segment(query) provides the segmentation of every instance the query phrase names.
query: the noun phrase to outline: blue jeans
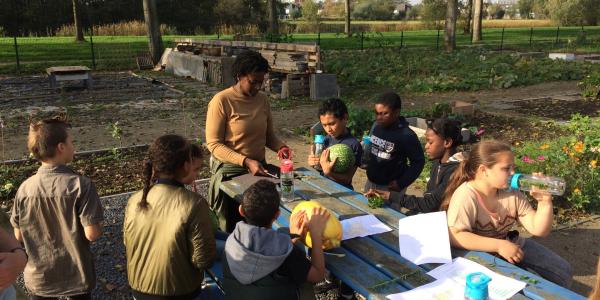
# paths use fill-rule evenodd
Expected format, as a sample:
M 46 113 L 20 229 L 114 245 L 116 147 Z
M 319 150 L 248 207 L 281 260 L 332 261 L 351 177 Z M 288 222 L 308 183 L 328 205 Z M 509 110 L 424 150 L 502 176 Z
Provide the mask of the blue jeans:
M 522 268 L 531 270 L 546 279 L 556 284 L 566 288 L 571 288 L 573 273 L 571 265 L 564 259 L 552 251 L 541 244 L 531 239 L 520 239 L 519 243 L 524 253 L 524 258 L 517 266 Z

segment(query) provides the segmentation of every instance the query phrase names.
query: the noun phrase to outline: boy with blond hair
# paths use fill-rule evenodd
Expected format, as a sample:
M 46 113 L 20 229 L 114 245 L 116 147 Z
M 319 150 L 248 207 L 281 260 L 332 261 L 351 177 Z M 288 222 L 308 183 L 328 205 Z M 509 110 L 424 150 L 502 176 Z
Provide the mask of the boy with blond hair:
M 95 286 L 96 280 L 92 254 L 89 243 L 98 239 L 102 233 L 103 209 L 95 188 L 90 179 L 77 174 L 65 165 L 73 160 L 74 148 L 71 127 L 66 121 L 58 119 L 47 119 L 30 124 L 28 140 L 28 149 L 35 158 L 42 162 L 36 174 L 24 181 L 17 191 L 10 221 L 14 229 L 15 238 L 22 242 L 29 257 L 24 273 L 25 285 L 32 295 L 31 299 L 41 299 L 65 297 L 72 299 L 91 299 L 91 292 Z

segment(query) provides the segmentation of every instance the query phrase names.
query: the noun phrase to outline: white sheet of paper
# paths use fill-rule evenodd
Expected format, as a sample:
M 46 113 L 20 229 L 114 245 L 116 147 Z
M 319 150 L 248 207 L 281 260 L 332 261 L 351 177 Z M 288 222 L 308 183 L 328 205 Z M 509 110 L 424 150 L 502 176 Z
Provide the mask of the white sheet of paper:
M 499 274 L 475 262 L 461 257 L 456 257 L 453 262 L 440 266 L 427 273 L 438 280 L 452 280 L 464 287 L 466 284 L 466 276 L 471 273 L 476 272 L 481 272 L 492 278 L 488 286 L 489 298 L 491 300 L 501 300 L 510 298 L 525 287 L 526 283 Z
M 402 293 L 388 295 L 386 298 L 392 300 L 412 300 L 416 299 L 423 300 L 464 300 L 464 287 L 449 279 L 437 280 L 430 283 Z
M 363 216 L 355 217 L 347 219 L 341 221 L 343 232 L 343 240 L 352 239 L 350 238 L 360 237 L 387 232 L 393 230 L 383 223 L 373 215 L 365 215 Z
M 405 258 L 418 265 L 428 263 L 448 263 L 452 261 L 446 215 L 445 211 L 420 214 L 400 219 L 398 228 L 399 236 L 399 244 L 400 254 Z

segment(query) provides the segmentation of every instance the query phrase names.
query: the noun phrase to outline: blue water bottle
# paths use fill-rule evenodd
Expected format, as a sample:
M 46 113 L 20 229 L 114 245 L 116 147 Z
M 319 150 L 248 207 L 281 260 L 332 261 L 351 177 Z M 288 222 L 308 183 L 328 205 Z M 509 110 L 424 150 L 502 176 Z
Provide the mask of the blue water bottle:
M 491 280 L 490 277 L 480 272 L 474 272 L 476 273 L 471 273 L 467 275 L 466 280 L 466 285 L 464 295 L 464 299 L 469 300 L 484 300 L 488 299 L 488 284 Z

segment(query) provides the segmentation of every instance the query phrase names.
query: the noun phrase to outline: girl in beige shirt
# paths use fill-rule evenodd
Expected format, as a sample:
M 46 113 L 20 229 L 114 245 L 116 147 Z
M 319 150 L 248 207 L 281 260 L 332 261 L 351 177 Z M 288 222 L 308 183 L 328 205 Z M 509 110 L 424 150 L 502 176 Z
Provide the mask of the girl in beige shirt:
M 525 195 L 515 190 L 507 191 L 509 178 L 514 172 L 514 156 L 509 145 L 493 140 L 487 140 L 474 145 L 468 156 L 456 170 L 448 185 L 442 205 L 442 209 L 447 209 L 450 238 L 453 246 L 469 250 L 483 251 L 497 254 L 509 262 L 526 269 L 530 269 L 547 279 L 564 287 L 569 287 L 572 280 L 572 272 L 570 264 L 549 249 L 531 239 L 518 238 L 518 232 L 509 230 L 518 222 L 534 236 L 544 237 L 550 233 L 553 219 L 552 195 L 534 190 L 529 195 L 538 202 L 537 211 L 531 207 Z

